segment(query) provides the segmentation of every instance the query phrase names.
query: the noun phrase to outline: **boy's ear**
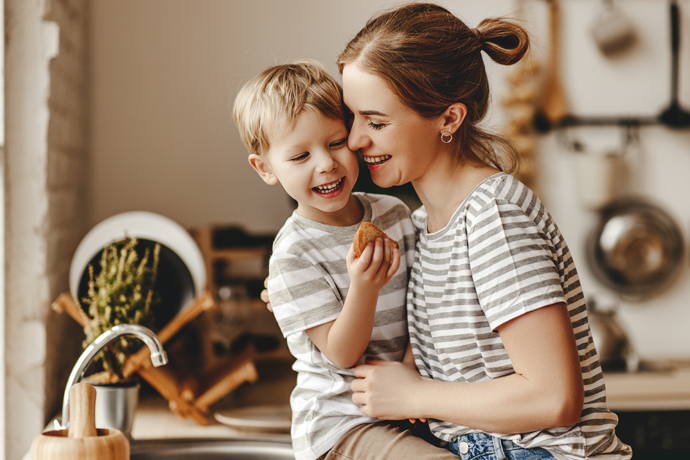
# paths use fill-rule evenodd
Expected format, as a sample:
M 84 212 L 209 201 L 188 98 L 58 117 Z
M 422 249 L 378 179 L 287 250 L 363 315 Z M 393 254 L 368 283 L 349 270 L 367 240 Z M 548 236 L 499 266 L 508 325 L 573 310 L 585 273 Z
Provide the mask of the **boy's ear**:
M 457 131 L 463 122 L 467 114 L 467 109 L 464 103 L 457 102 L 449 106 L 441 117 L 441 132 L 449 132 L 453 134 Z
M 270 185 L 274 185 L 278 183 L 278 179 L 272 172 L 270 166 L 263 157 L 257 154 L 249 154 L 249 162 L 252 167 L 261 177 L 266 183 Z

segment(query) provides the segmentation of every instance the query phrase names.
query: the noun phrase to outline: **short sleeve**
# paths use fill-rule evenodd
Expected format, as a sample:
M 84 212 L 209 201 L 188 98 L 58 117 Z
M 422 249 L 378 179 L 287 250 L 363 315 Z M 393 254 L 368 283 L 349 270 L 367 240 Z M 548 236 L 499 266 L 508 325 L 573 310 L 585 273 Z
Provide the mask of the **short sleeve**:
M 319 266 L 301 257 L 293 255 L 278 255 L 274 254 L 271 258 L 269 265 L 269 277 L 267 285 L 270 302 L 281 330 L 285 337 L 293 333 L 298 332 L 335 320 L 342 309 L 343 302 L 334 282 L 329 274 Z
M 506 322 L 542 307 L 565 301 L 558 266 L 558 259 L 550 240 L 537 223 L 515 204 L 497 199 L 487 203 L 479 209 L 467 227 L 468 247 L 470 268 L 479 301 L 493 331 Z

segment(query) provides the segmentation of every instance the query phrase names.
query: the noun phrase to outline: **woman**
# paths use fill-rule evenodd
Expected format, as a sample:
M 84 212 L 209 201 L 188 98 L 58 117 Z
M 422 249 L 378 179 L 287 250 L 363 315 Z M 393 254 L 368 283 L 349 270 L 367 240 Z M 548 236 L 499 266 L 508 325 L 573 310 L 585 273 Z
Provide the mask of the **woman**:
M 485 131 L 478 125 L 488 110 L 489 86 L 480 51 L 499 63 L 509 65 L 519 61 L 528 49 L 528 36 L 522 28 L 501 19 L 486 19 L 473 30 L 441 6 L 411 3 L 371 19 L 339 56 L 338 65 L 343 78 L 344 100 L 353 115 L 349 147 L 362 153 L 375 183 L 384 188 L 411 182 L 423 205 L 414 215 L 419 235 L 408 292 L 408 326 L 416 370 L 402 363 L 383 362 L 357 367 L 352 397 L 366 415 L 389 420 L 428 419 L 432 433 L 461 458 L 631 458 L 631 449 L 615 437 L 616 416 L 607 409 L 602 372 L 589 328 L 584 297 L 570 252 L 556 225 L 537 197 L 526 187 L 507 173 L 515 167 L 513 150 L 504 140 Z
M 354 117 L 348 144 L 364 156 L 376 185 L 387 187 L 411 182 L 424 206 L 414 213 L 419 232 L 416 258 L 408 290 L 408 328 L 418 374 L 401 363 L 388 362 L 356 368 L 353 402 L 361 405 L 363 413 L 380 419 L 429 418 L 432 432 L 455 453 L 475 457 L 487 447 L 526 458 L 629 458 L 631 449 L 619 441 L 613 432 L 618 418 L 606 408 L 602 373 L 587 321 L 584 297 L 572 258 L 559 230 L 536 196 L 520 182 L 500 170 L 512 149 L 501 139 L 486 132 L 478 125 L 488 111 L 489 87 L 480 51 L 484 51 L 497 63 L 509 65 L 519 61 L 528 49 L 528 38 L 523 28 L 502 20 L 488 19 L 472 30 L 444 8 L 430 4 L 411 4 L 373 18 L 346 47 L 337 61 L 343 77 L 344 100 Z

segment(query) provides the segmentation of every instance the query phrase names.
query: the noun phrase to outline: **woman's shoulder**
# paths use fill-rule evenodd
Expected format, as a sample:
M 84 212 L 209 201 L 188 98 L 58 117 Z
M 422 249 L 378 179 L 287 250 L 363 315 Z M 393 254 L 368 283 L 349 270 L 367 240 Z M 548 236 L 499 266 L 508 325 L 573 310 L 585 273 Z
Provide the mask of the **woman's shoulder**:
M 512 204 L 522 208 L 537 205 L 541 207 L 541 203 L 532 190 L 515 177 L 506 173 L 502 172 L 489 177 L 476 187 L 472 194 L 468 197 L 467 206 L 477 210 L 491 206 L 497 203 Z
M 499 172 L 486 178 L 478 184 L 470 196 L 475 195 L 494 196 L 498 198 L 505 195 L 506 190 L 527 188 L 526 186 L 513 176 L 504 172 Z
M 518 221 L 525 225 L 531 224 L 536 228 L 551 230 L 543 230 L 547 233 L 557 229 L 556 225 L 547 209 L 536 194 L 518 179 L 508 174 L 502 173 L 494 176 L 477 190 L 473 201 L 467 204 L 466 221 L 468 228 L 485 228 L 491 221 L 496 222 Z

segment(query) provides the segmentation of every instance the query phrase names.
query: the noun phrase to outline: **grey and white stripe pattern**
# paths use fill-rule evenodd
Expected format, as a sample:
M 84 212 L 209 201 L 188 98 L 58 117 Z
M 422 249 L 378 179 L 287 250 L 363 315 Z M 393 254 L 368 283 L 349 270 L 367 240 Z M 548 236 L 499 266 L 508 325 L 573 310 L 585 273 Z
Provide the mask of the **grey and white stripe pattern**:
M 618 417 L 607 409 L 603 376 L 589 327 L 584 296 L 570 252 L 557 227 L 535 194 L 510 175 L 499 173 L 484 180 L 461 205 L 443 230 L 430 234 L 426 230 L 426 212 L 423 207 L 412 215 L 419 234 L 416 254 L 408 290 L 408 326 L 416 364 L 422 375 L 441 381 L 473 382 L 499 378 L 515 373 L 510 360 L 496 329 L 501 324 L 538 308 L 562 302 L 567 304 L 579 353 L 585 389 L 584 409 L 577 425 L 517 435 L 491 434 L 504 439 L 509 439 L 524 447 L 544 447 L 558 458 L 577 459 L 588 457 L 625 459 L 631 456 L 630 448 L 619 441 L 614 432 Z M 446 441 L 476 430 L 446 422 L 433 420 L 429 422 L 434 435 Z
M 303 331 L 336 319 L 342 308 L 350 283 L 345 260 L 359 224 L 348 227 L 326 226 L 293 213 L 275 239 L 269 267 L 268 291 L 274 313 L 291 352 L 296 359 L 293 368 L 298 373 L 297 384 L 291 396 L 293 449 L 298 460 L 313 460 L 325 453 L 347 432 L 357 425 L 377 421 L 362 414 L 360 408 L 352 402 L 350 384 L 354 377 L 351 369 L 343 369 L 331 364 Z M 364 221 L 372 221 L 400 244 L 401 264 L 397 274 L 380 290 L 371 340 L 359 363 L 367 357 L 383 360 L 401 360 L 407 345 L 406 296 L 407 283 L 413 260 L 416 234 L 409 210 L 402 201 L 390 196 L 356 193 L 364 209 Z

